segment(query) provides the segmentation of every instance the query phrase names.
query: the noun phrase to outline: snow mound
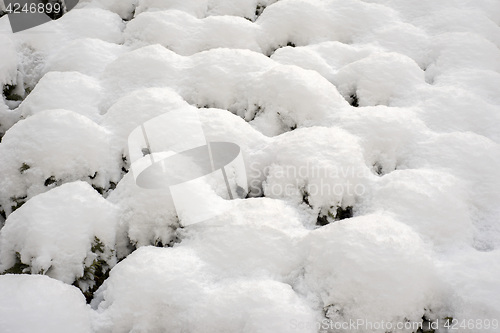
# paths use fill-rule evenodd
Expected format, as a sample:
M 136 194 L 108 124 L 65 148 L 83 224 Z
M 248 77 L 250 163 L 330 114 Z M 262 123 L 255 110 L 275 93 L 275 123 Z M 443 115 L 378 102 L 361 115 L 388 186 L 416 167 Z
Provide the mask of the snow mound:
M 278 48 L 291 44 L 299 46 L 314 44 L 326 41 L 337 41 L 348 44 L 355 42 L 357 38 L 377 28 L 398 20 L 397 12 L 387 7 L 356 0 L 315 0 L 311 1 L 299 0 L 282 0 L 268 7 L 256 21 L 265 32 L 265 39 L 267 47 L 264 52 L 269 55 Z
M 104 70 L 107 65 L 115 60 L 126 51 L 126 47 L 94 38 L 82 38 L 64 44 L 60 49 L 50 55 L 46 61 L 44 68 L 44 73 L 55 72 L 72 72 L 74 71 L 91 76 L 98 77 Z
M 287 133 L 276 138 L 272 147 L 272 161 L 265 169 L 266 178 L 263 184 L 263 192 L 266 197 L 287 199 L 298 205 L 304 204 L 310 207 L 317 215 L 330 219 L 337 219 L 337 209 L 351 207 L 365 194 L 367 185 L 373 175 L 365 165 L 361 148 L 356 137 L 341 129 L 331 128 L 311 127 Z M 303 156 L 300 160 L 295 159 L 297 155 Z
M 178 247 L 184 247 L 194 250 L 202 261 L 211 267 L 225 272 L 225 277 L 236 277 L 241 279 L 253 277 L 270 278 L 285 282 L 290 281 L 301 263 L 301 252 L 300 241 L 307 233 L 307 229 L 302 223 L 303 215 L 282 201 L 265 198 L 239 200 L 230 202 L 232 207 L 223 214 L 205 223 L 194 225 L 181 232 L 182 243 Z M 245 235 L 243 242 L 241 235 Z
M 111 268 L 116 262 L 114 251 L 116 240 L 116 230 L 117 218 L 116 209 L 104 199 L 89 185 L 83 182 L 76 182 L 63 185 L 48 192 L 35 197 L 9 216 L 4 227 L 0 232 L 0 271 L 7 271 L 16 267 L 26 266 L 25 270 L 34 274 L 44 274 L 69 284 L 73 283 L 76 279 L 85 278 L 84 274 L 93 274 L 91 270 L 99 260 L 104 261 Z
M 392 105 L 391 100 L 396 98 L 407 99 L 411 98 L 414 90 L 425 83 L 424 73 L 412 59 L 406 57 L 396 53 L 376 53 L 348 65 L 339 70 L 334 79 L 341 94 L 347 99 L 356 97 L 358 106 L 383 105 Z
M 113 135 L 112 144 L 117 149 L 125 156 L 127 156 L 128 150 L 127 144 L 130 133 L 137 127 L 145 122 L 168 112 L 190 107 L 186 101 L 176 93 L 170 89 L 166 88 L 146 88 L 133 91 L 132 93 L 123 97 L 113 104 L 103 118 L 102 125 Z
M 309 126 L 317 124 L 331 113 L 348 105 L 333 85 L 314 72 L 290 66 L 275 66 L 273 61 L 261 55 L 245 50 L 216 49 L 196 54 L 190 57 L 182 57 L 158 45 L 144 47 L 124 55 L 108 66 L 105 73 L 104 87 L 108 88 L 107 92 L 113 101 L 141 87 L 168 87 L 174 90 L 188 102 L 201 107 L 215 107 L 229 110 L 249 121 L 255 120 L 254 126 L 268 135 L 276 135 L 299 126 Z M 279 87 L 289 85 L 293 95 L 280 94 Z M 108 99 L 101 108 L 106 109 L 110 106 Z M 142 74 L 139 79 L 135 73 L 140 70 Z M 259 116 L 264 117 L 258 121 Z
M 148 12 L 142 13 L 129 23 L 125 32 L 125 37 L 132 46 L 139 45 L 160 44 L 181 55 L 191 55 L 201 51 L 218 48 L 248 49 L 257 52 L 262 52 L 256 37 L 260 32 L 257 26 L 242 18 L 229 16 L 213 16 L 200 20 L 182 11 L 169 10 L 169 11 Z
M 42 111 L 54 109 L 64 109 L 73 111 L 82 115 L 96 122 L 100 120 L 98 105 L 101 99 L 101 89 L 99 81 L 93 78 L 77 72 L 51 72 L 44 75 L 30 95 L 23 101 L 19 108 L 24 119 Z
M 7 215 L 31 198 L 60 184 L 77 180 L 84 180 L 103 193 L 119 181 L 120 177 L 120 156 L 115 156 L 110 152 L 109 135 L 107 131 L 87 118 L 66 110 L 50 110 L 41 112 L 18 123 L 9 130 L 0 143 L 0 172 L 2 176 L 0 180 L 0 204 Z
M 95 302 L 98 318 L 96 332 L 163 331 L 243 332 L 289 332 L 291 320 L 312 322 L 316 316 L 302 299 L 298 297 L 289 285 L 270 280 L 240 280 L 226 279 L 222 272 L 215 272 L 191 250 L 183 248 L 164 249 L 145 247 L 136 251 L 114 268 L 105 284 L 98 292 L 99 303 Z M 311 327 L 302 332 L 316 332 Z
M 413 170 L 396 170 L 381 178 L 373 188 L 373 200 L 370 204 L 370 210 L 391 212 L 397 220 L 406 224 L 416 231 L 427 241 L 436 246 L 444 248 L 450 246 L 473 245 L 472 239 L 474 230 L 472 220 L 471 212 L 467 204 L 467 193 L 463 182 L 449 173 L 422 169 Z
M 152 245 L 168 246 L 174 243 L 176 239 L 176 230 L 179 226 L 179 221 L 176 215 L 175 207 L 171 204 L 170 194 L 162 190 L 151 190 L 142 188 L 137 185 L 131 172 L 125 175 L 116 188 L 109 196 L 109 201 L 120 207 L 120 228 L 121 232 L 127 235 L 131 244 L 119 244 L 118 251 L 119 258 L 124 257 L 130 253 L 130 245 L 137 247 Z
M 76 288 L 45 276 L 7 275 L 0 277 L 0 323 L 3 333 L 30 333 L 34 332 L 45 333 L 65 333 L 69 332 L 80 333 L 91 333 L 90 312 L 84 298 Z
M 412 322 L 420 321 L 426 310 L 440 305 L 439 281 L 435 273 L 430 253 L 425 247 L 419 235 L 404 225 L 385 215 L 374 214 L 336 223 L 314 231 L 303 241 L 308 244 L 308 249 L 303 282 L 307 288 L 319 296 L 320 306 L 326 309 L 326 317 L 336 322 L 347 322 L 351 319 L 355 321 L 360 318 L 372 322 L 389 322 L 394 324 L 408 320 Z M 367 329 L 360 327 L 360 332 L 385 332 L 385 330 Z M 400 332 L 412 332 L 402 330 Z

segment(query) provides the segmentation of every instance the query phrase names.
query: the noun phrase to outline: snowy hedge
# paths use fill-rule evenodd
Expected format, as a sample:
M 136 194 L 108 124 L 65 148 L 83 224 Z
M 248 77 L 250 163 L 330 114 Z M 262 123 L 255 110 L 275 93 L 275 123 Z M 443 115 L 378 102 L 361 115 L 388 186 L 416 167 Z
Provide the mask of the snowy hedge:
M 500 205 L 500 94 L 500 5 L 499 1 L 433 0 L 83 0 L 62 18 L 21 33 L 12 34 L 7 15 L 0 16 L 0 200 L 0 332 L 352 332 L 336 325 L 359 319 L 401 327 L 357 328 L 359 332 L 423 332 L 407 325 L 474 319 L 474 331 L 497 332 L 492 320 L 500 318 Z M 225 211 L 200 224 L 186 225 L 178 214 L 168 191 L 144 189 L 137 184 L 129 148 L 129 134 L 146 122 L 169 113 L 178 117 L 188 114 L 198 117 L 203 131 L 177 138 L 181 145 L 200 134 L 208 141 L 237 143 L 244 160 L 249 196 L 225 201 Z M 195 194 L 221 198 L 209 185 Z M 164 129 L 159 137 L 173 139 L 174 130 Z M 470 328 L 458 327 L 457 332 L 470 332 Z

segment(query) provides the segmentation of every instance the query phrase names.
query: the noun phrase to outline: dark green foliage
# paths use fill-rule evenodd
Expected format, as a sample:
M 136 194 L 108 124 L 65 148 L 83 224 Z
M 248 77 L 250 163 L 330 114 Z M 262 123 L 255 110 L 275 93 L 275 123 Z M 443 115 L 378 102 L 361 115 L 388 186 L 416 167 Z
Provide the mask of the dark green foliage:
M 378 162 L 377 162 L 373 164 L 373 169 L 376 174 L 380 176 L 382 176 L 384 174 L 382 165 Z
M 355 107 L 359 107 L 359 101 L 358 97 L 356 93 L 354 93 L 349 96 L 349 102 L 351 106 Z
M 91 251 L 94 253 L 99 253 L 103 254 L 104 252 L 104 245 L 100 240 L 100 239 L 95 236 L 94 235 L 94 240 L 92 245 L 91 247 Z
M 15 203 L 15 205 L 12 205 L 11 208 L 12 212 L 18 209 L 26 202 L 27 196 L 22 196 L 24 197 L 12 197 L 9 199 Z
M 12 85 L 5 85 L 3 90 L 3 94 L 6 100 L 15 101 L 22 101 L 23 99 L 23 97 L 18 94 L 15 93 L 16 87 L 18 86 Z
M 44 186 L 48 186 L 47 187 L 52 185 L 56 183 L 57 183 L 57 181 L 55 177 L 54 176 L 50 176 L 52 177 L 47 178 L 44 183 Z
M 16 252 L 16 262 L 13 266 L 1 273 L 1 275 L 8 274 L 30 274 L 31 271 L 30 266 L 25 264 L 21 262 L 21 258 L 20 253 Z
M 111 268 L 107 263 L 106 259 L 109 259 L 109 256 L 114 254 L 114 250 L 109 250 L 110 253 L 106 253 L 106 248 L 103 242 L 98 237 L 94 237 L 94 240 L 91 246 L 91 252 L 96 256 L 90 266 L 85 266 L 83 276 L 74 282 L 74 285 L 80 289 L 86 298 L 86 299 L 89 304 L 92 299 L 94 294 L 109 276 L 109 272 Z
M 19 170 L 21 174 L 30 169 L 31 168 L 28 164 L 24 163 L 23 163 L 21 167 L 20 166 Z
M 93 295 L 109 276 L 110 269 L 104 260 L 100 259 L 94 259 L 93 263 L 89 266 L 84 268 L 84 273 L 83 277 L 76 281 L 73 285 L 81 289 L 84 296 L 85 296 L 87 303 L 90 303 L 93 298 Z M 84 291 L 82 287 L 83 282 L 90 282 L 90 287 Z
M 348 206 L 344 208 L 340 206 L 338 206 L 335 211 L 335 213 L 332 213 L 333 206 L 329 211 L 328 211 L 326 215 L 319 215 L 317 219 L 316 225 L 320 226 L 324 226 L 330 223 L 353 217 L 353 208 L 352 206 Z
M 257 4 L 255 12 L 255 17 L 257 18 L 262 14 L 266 7 L 265 5 L 258 3 L 260 4 Z

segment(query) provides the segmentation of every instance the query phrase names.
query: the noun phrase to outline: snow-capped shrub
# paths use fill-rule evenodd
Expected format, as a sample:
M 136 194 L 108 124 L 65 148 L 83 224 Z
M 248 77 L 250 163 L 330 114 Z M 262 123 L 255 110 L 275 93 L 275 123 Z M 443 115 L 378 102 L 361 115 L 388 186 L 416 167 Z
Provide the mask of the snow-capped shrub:
M 0 276 L 0 321 L 2 332 L 29 333 L 37 332 L 42 333 L 91 333 L 90 309 L 85 305 L 85 300 L 77 288 L 70 286 L 46 276 L 12 275 Z
M 263 39 L 265 53 L 270 54 L 279 47 L 285 46 L 289 43 L 300 46 L 328 41 L 338 41 L 349 44 L 369 31 L 398 20 L 396 12 L 388 7 L 354 0 L 282 0 L 268 7 L 256 21 L 264 30 Z
M 448 72 L 442 73 L 438 76 L 433 78 L 433 83 L 434 87 L 439 87 L 441 91 L 440 98 L 447 99 L 443 94 L 446 90 L 449 94 L 453 93 L 458 95 L 460 103 L 464 103 L 467 99 L 472 103 L 481 105 L 480 109 L 486 108 L 491 109 L 496 105 L 500 104 L 500 95 L 497 88 L 500 84 L 500 72 L 483 69 L 464 68 Z M 491 118 L 491 110 L 482 111 L 489 114 Z M 462 90 L 457 94 L 457 89 Z M 464 105 L 464 109 L 469 106 Z
M 21 208 L 9 216 L 4 227 L 0 232 L 0 272 L 43 274 L 70 284 L 78 280 L 77 284 L 83 291 L 87 291 L 95 286 L 97 277 L 116 264 L 115 250 L 117 217 L 116 208 L 105 200 L 89 185 L 83 182 L 76 182 L 63 185 L 48 192 L 39 195 L 31 199 Z M 22 267 L 22 271 L 15 271 Z
M 145 88 L 134 91 L 118 100 L 115 104 L 112 105 L 103 118 L 102 125 L 113 134 L 112 145 L 118 149 L 125 156 L 127 156 L 128 148 L 128 137 L 133 130 L 145 122 L 170 111 L 191 107 L 176 93 L 168 88 Z
M 435 35 L 444 34 L 452 32 L 469 32 L 486 39 L 500 47 L 500 28 L 497 23 L 488 18 L 488 13 L 477 9 L 473 9 L 460 7 L 458 8 L 449 8 L 433 11 L 429 13 L 422 25 L 425 30 Z
M 316 71 L 332 83 L 334 82 L 335 73 L 341 68 L 351 63 L 364 58 L 378 50 L 376 47 L 362 44 L 346 44 L 336 41 L 329 41 L 298 47 L 286 47 L 276 50 L 270 58 L 282 64 L 289 65 L 295 65 L 302 68 Z
M 116 99 L 143 86 L 154 87 L 171 87 L 187 101 L 198 106 L 213 107 L 227 109 L 249 121 L 256 120 L 253 125 L 268 135 L 276 135 L 296 127 L 320 124 L 329 114 L 348 105 L 333 86 L 316 73 L 291 66 L 273 66 L 273 61 L 249 51 L 241 50 L 216 49 L 196 54 L 190 57 L 183 57 L 158 46 L 148 46 L 129 53 L 119 58 L 106 69 L 105 87 L 110 87 L 109 94 Z M 279 93 L 285 84 L 294 95 L 286 95 Z M 105 100 L 103 109 L 109 108 L 109 100 Z M 142 74 L 139 79 L 135 73 L 140 70 Z
M 69 40 L 73 40 L 79 38 L 94 38 L 107 42 L 119 44 L 123 42 L 122 30 L 124 29 L 125 25 L 120 16 L 107 10 L 105 10 L 98 8 L 75 8 L 66 14 L 60 19 L 54 22 L 58 24 Z
M 463 244 L 472 245 L 473 227 L 471 216 L 467 202 L 467 195 L 464 184 L 460 179 L 445 172 L 434 171 L 422 169 L 410 170 L 397 170 L 379 179 L 372 190 L 373 200 L 370 204 L 370 211 L 376 211 L 381 210 L 393 213 L 395 217 L 415 230 L 427 241 L 434 246 L 444 248 L 452 244 L 456 245 Z
M 304 203 L 312 208 L 315 214 L 331 221 L 338 218 L 337 213 L 339 208 L 345 209 L 352 208 L 367 192 L 367 185 L 371 174 L 364 162 L 361 148 L 358 143 L 357 138 L 340 129 L 332 128 L 311 127 L 284 134 L 276 138 L 273 146 L 272 163 L 266 170 L 266 179 L 262 186 L 265 196 L 273 198 L 284 198 L 296 204 Z M 302 156 L 298 160 L 296 156 Z
M 498 318 L 500 315 L 500 299 L 493 296 L 498 287 L 498 279 L 495 278 L 500 275 L 500 251 L 498 249 L 483 251 L 477 251 L 476 249 L 466 248 L 456 249 L 437 259 L 436 266 L 440 267 L 440 278 L 449 286 L 453 286 L 450 296 L 447 302 L 448 313 L 452 313 L 454 318 L 465 318 L 469 316 L 476 318 Z M 490 333 L 496 333 L 498 328 L 490 327 L 486 327 L 480 330 Z M 456 331 L 461 331 L 465 333 L 469 329 L 460 329 Z
M 176 241 L 177 235 L 176 230 L 180 227 L 175 208 L 172 203 L 170 195 L 168 191 L 162 190 L 143 189 L 136 184 L 134 177 L 132 173 L 128 173 L 120 182 L 116 188 L 109 197 L 109 201 L 120 207 L 120 232 L 128 237 L 129 242 L 122 243 L 118 244 L 118 254 L 119 258 L 123 258 L 131 252 L 130 245 L 132 248 L 150 245 L 164 246 L 173 245 Z
M 474 233 L 474 245 L 482 250 L 496 248 L 500 237 L 500 230 L 495 216 L 499 211 L 497 202 L 500 202 L 500 167 L 500 148 L 498 143 L 473 133 L 455 133 L 435 135 L 425 142 L 421 143 L 409 163 L 412 168 L 428 168 L 444 170 L 461 182 L 462 190 L 458 192 L 451 192 L 449 197 L 462 202 L 462 206 L 467 207 L 476 229 Z M 456 186 L 450 187 L 455 190 Z
M 399 168 L 404 168 L 414 152 L 415 146 L 429 138 L 430 131 L 419 117 L 416 112 L 408 108 L 389 107 L 380 105 L 381 106 L 358 108 L 352 109 L 347 112 L 342 112 L 336 117 L 335 122 L 338 126 L 359 138 L 359 142 L 362 148 L 367 166 L 372 169 L 374 173 L 381 175 L 387 174 Z
M 351 319 L 355 321 L 361 319 L 372 322 L 390 322 L 394 324 L 407 320 L 411 322 L 419 322 L 427 309 L 441 305 L 440 298 L 439 281 L 435 273 L 430 255 L 419 235 L 406 226 L 384 215 L 377 214 L 357 217 L 348 221 L 341 221 L 313 231 L 304 241 L 308 247 L 304 283 L 307 288 L 319 296 L 319 305 L 325 308 L 327 317 L 335 322 L 347 322 Z M 367 329 L 359 327 L 359 332 L 386 332 L 386 330 Z M 398 330 L 398 332 L 411 332 L 411 330 Z
M 195 54 L 189 57 L 183 57 L 159 45 L 152 45 L 135 50 L 120 57 L 108 66 L 103 74 L 103 83 L 108 99 L 103 101 L 102 109 L 106 110 L 120 98 L 135 90 L 147 87 L 169 87 L 180 95 L 187 101 L 200 107 L 209 106 L 228 109 L 234 104 L 239 102 L 239 97 L 245 93 L 246 87 L 241 86 L 250 79 L 252 73 L 265 71 L 273 66 L 274 62 L 263 55 L 247 50 L 215 49 Z M 140 71 L 141 75 L 137 76 Z
M 52 110 L 39 113 L 14 125 L 3 138 L 0 147 L 0 202 L 1 208 L 7 215 L 33 196 L 46 191 L 60 184 L 77 180 L 84 180 L 103 193 L 117 183 L 121 176 L 120 167 L 121 163 L 120 156 L 114 156 L 110 150 L 109 133 L 104 129 L 87 118 L 70 111 L 62 110 Z
M 398 53 L 406 56 L 412 59 L 422 68 L 426 68 L 429 63 L 429 56 L 428 51 L 431 43 L 431 39 L 424 29 L 411 24 L 407 22 L 393 22 L 373 30 L 364 35 L 359 37 L 358 41 L 361 43 L 368 43 L 383 49 L 388 52 Z M 360 45 L 358 44 L 354 44 L 353 46 Z
M 472 33 L 464 32 L 448 32 L 436 36 L 432 38 L 430 55 L 431 63 L 428 68 L 426 74 L 428 81 L 432 81 L 442 73 L 451 72 L 468 68 L 477 70 L 482 69 L 492 71 L 500 72 L 500 52 L 498 46 L 482 37 Z
M 253 123 L 256 128 L 268 136 L 277 135 L 298 127 L 319 126 L 332 114 L 348 105 L 334 86 L 314 71 L 307 71 L 295 66 L 277 66 L 267 71 L 254 77 L 244 96 L 248 102 L 244 116 L 239 110 L 235 112 L 247 120 L 255 120 Z M 283 85 L 287 87 L 287 94 L 281 94 Z M 253 108 L 249 106 L 259 106 Z
M 242 18 L 227 16 L 211 16 L 200 20 L 182 11 L 170 11 L 146 12 L 139 15 L 127 25 L 125 32 L 125 39 L 133 46 L 141 46 L 158 43 L 181 55 L 191 55 L 201 51 L 218 48 L 248 49 L 260 53 L 261 51 L 257 38 L 260 32 L 258 26 Z
M 146 247 L 136 251 L 115 267 L 110 274 L 110 277 L 98 292 L 98 298 L 92 303 L 97 309 L 98 320 L 95 332 L 165 331 L 172 332 L 190 331 L 189 332 L 201 331 L 209 333 L 222 332 L 273 332 L 289 332 L 292 320 L 314 324 L 316 318 L 314 313 L 289 285 L 270 280 L 251 280 L 227 279 L 223 271 L 213 270 L 190 249 L 178 247 L 169 249 Z M 316 332 L 315 326 L 311 325 L 300 332 Z
M 180 246 L 193 249 L 204 262 L 211 267 L 224 271 L 227 277 L 247 278 L 252 277 L 263 277 L 276 279 L 280 281 L 290 281 L 290 277 L 300 265 L 302 249 L 299 245 L 299 241 L 307 234 L 307 230 L 301 221 L 304 216 L 283 201 L 266 198 L 231 201 L 231 208 L 222 214 L 204 223 L 194 225 L 187 228 L 181 233 L 182 242 Z M 241 235 L 245 235 L 242 241 Z
M 356 103 L 360 106 L 379 105 L 391 105 L 394 99 L 409 99 L 415 90 L 421 85 L 425 85 L 425 78 L 424 73 L 414 61 L 409 58 L 396 53 L 374 53 L 367 57 L 352 63 L 340 69 L 335 76 L 335 84 L 344 97 L 351 100 L 356 99 Z
M 115 60 L 120 55 L 127 49 L 123 46 L 92 38 L 81 38 L 62 45 L 61 49 L 54 52 L 47 58 L 43 71 L 45 73 L 57 71 L 66 72 L 76 71 L 86 75 L 97 77 L 102 73 L 107 65 Z
M 35 88 L 19 107 L 24 118 L 46 110 L 57 109 L 64 109 L 73 111 L 82 115 L 96 122 L 100 122 L 100 116 L 98 107 L 101 97 L 101 88 L 98 80 L 83 74 L 76 72 L 50 72 L 43 76 Z

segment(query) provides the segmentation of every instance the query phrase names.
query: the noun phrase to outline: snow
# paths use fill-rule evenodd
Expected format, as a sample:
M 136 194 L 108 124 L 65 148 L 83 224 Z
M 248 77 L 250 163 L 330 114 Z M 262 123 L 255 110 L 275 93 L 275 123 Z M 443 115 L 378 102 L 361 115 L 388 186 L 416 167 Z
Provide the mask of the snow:
M 80 38 L 65 44 L 61 49 L 56 52 L 52 53 L 45 64 L 44 73 L 57 72 L 70 72 L 74 71 L 94 77 L 98 77 L 104 70 L 107 65 L 115 60 L 119 56 L 124 53 L 125 49 L 123 46 L 101 40 L 94 38 Z M 80 61 L 73 61 L 76 57 Z
M 255 36 L 260 32 L 256 26 L 243 18 L 227 16 L 213 16 L 200 20 L 182 11 L 170 10 L 168 11 L 148 12 L 142 13 L 127 25 L 125 36 L 129 44 L 133 46 L 139 45 L 160 44 L 181 55 L 191 55 L 201 51 L 217 48 L 227 48 L 248 49 L 260 53 L 261 49 Z
M 91 333 L 90 310 L 78 289 L 46 276 L 32 275 L 6 275 L 0 277 L 0 324 L 4 333 L 29 333 L 33 332 L 48 333 L 63 333 L 67 332 L 84 333 Z
M 3 86 L 9 84 L 15 84 L 17 80 L 17 56 L 16 52 L 15 45 L 12 39 L 7 35 L 2 34 L 0 37 L 0 44 L 3 46 L 0 50 L 0 59 L 2 59 L 0 66 L 0 84 Z
M 7 215 L 20 203 L 48 190 L 56 185 L 77 180 L 83 180 L 103 189 L 109 188 L 111 182 L 118 182 L 120 175 L 118 164 L 120 157 L 111 154 L 109 142 L 110 137 L 107 131 L 87 118 L 71 111 L 63 110 L 47 110 L 19 122 L 10 129 L 3 138 L 0 148 L 0 168 L 2 175 L 0 179 L 0 204 Z
M 98 194 L 91 186 L 83 182 L 75 182 L 66 184 L 38 196 L 29 201 L 20 209 L 10 215 L 0 233 L 0 262 L 2 271 L 11 268 L 16 262 L 16 252 L 22 264 L 28 265 L 31 273 L 41 273 L 69 284 L 84 276 L 84 267 L 90 266 L 98 254 L 91 251 L 95 237 L 103 244 L 103 255 L 106 262 L 111 266 L 115 264 L 115 259 L 112 253 L 116 240 L 116 227 L 117 221 L 115 208 Z
M 394 99 L 408 99 L 408 95 L 420 86 L 425 84 L 425 80 L 424 73 L 413 60 L 405 56 L 393 53 L 375 53 L 341 68 L 334 77 L 334 81 L 340 92 L 346 99 L 353 95 L 357 97 L 359 106 L 392 105 Z
M 500 4 L 494 0 L 192 0 L 83 0 L 60 19 L 20 33 L 11 34 L 7 15 L 0 18 L 0 82 L 5 93 L 0 102 L 0 273 L 31 273 L 31 275 L 0 275 L 0 327 L 7 332 L 322 332 L 317 323 L 339 323 L 360 319 L 396 324 L 429 320 L 500 318 L 499 250 L 500 242 L 500 123 L 498 87 L 500 83 Z M 247 174 L 238 175 L 233 167 L 227 169 L 229 187 L 246 176 L 249 196 L 228 201 L 223 177 L 194 180 L 187 213 L 200 214 L 202 207 L 193 203 L 202 196 L 212 214 L 204 223 L 191 223 L 167 190 L 141 188 L 137 183 L 137 160 L 148 159 L 129 137 L 145 124 L 157 131 L 153 144 L 162 147 L 159 158 L 213 141 L 238 144 Z M 328 332 L 350 332 L 332 327 Z
M 226 279 L 222 271 L 214 271 L 207 265 L 191 250 L 184 248 L 162 249 L 144 246 L 115 267 L 106 283 L 97 296 L 104 301 L 99 303 L 95 317 L 99 318 L 95 332 L 108 332 L 112 330 L 120 332 L 133 331 L 181 331 L 232 332 L 289 332 L 290 324 L 293 319 L 304 322 L 313 322 L 315 315 L 302 299 L 297 296 L 289 285 L 267 279 Z M 310 327 L 305 332 L 315 332 Z
M 424 315 L 424 308 L 439 306 L 440 294 L 440 283 L 436 276 L 430 255 L 419 235 L 407 227 L 389 217 L 382 215 L 366 215 L 346 221 L 342 221 L 311 232 L 304 240 L 309 246 L 305 267 L 303 287 L 317 292 L 321 300 L 320 305 L 328 309 L 327 316 L 336 321 L 342 322 L 362 318 L 368 321 L 402 322 L 405 318 L 415 323 Z M 385 330 L 361 330 L 361 332 L 385 332 Z
M 38 83 L 35 88 L 23 102 L 19 108 L 24 119 L 30 116 L 46 110 L 57 109 L 64 109 L 73 111 L 99 123 L 100 118 L 98 107 L 99 102 L 101 99 L 101 92 L 100 82 L 93 78 L 77 72 L 58 72 L 54 71 L 46 74 Z

